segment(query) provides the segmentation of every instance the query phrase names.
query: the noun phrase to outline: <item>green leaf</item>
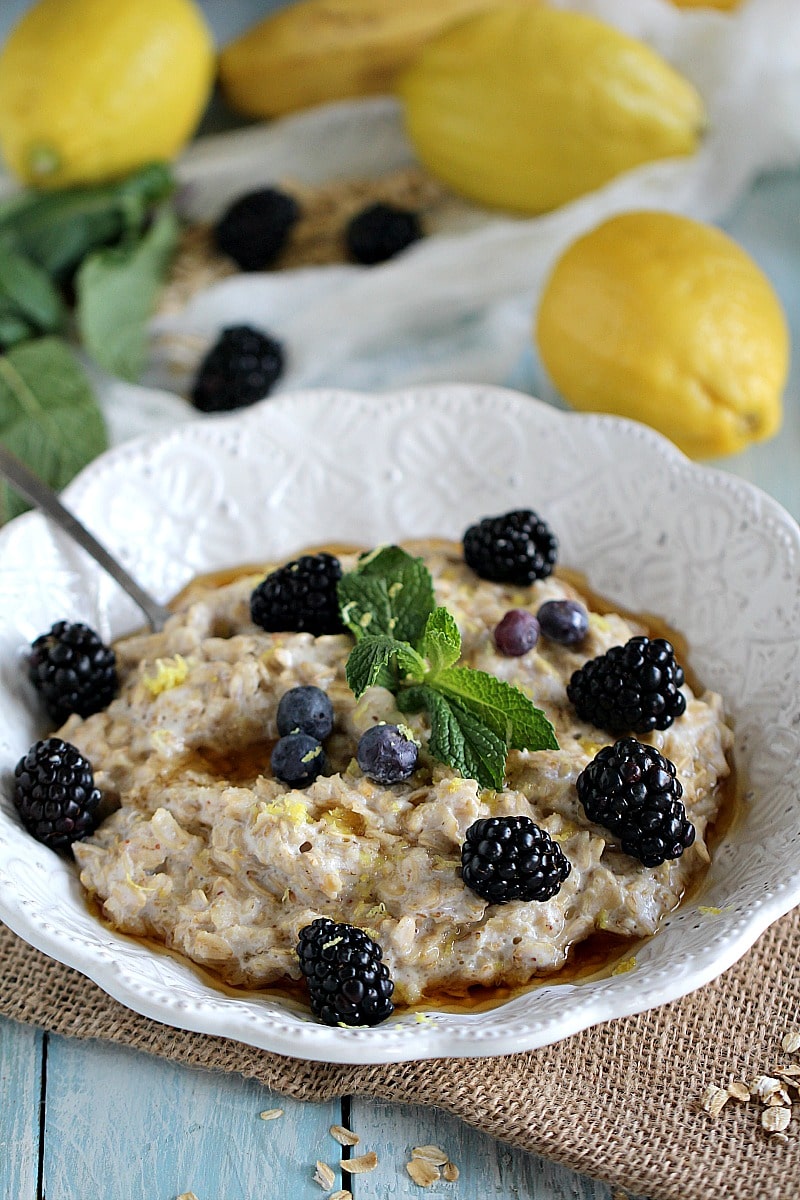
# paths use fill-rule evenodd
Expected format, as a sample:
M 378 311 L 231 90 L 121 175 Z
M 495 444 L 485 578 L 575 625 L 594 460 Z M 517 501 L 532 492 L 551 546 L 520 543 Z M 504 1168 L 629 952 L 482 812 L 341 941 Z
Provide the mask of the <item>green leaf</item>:
M 399 711 L 405 714 L 416 713 L 427 709 L 427 693 L 431 690 L 426 686 L 413 685 L 402 689 L 397 692 L 396 701 Z
M 356 643 L 347 659 L 346 670 L 347 682 L 357 699 L 369 687 L 377 684 L 394 690 L 398 685 L 398 671 L 421 680 L 426 670 L 425 661 L 410 645 L 384 636 L 365 636 Z
M 422 637 L 422 652 L 429 661 L 432 675 L 436 675 L 442 670 L 454 664 L 461 655 L 461 638 L 457 623 L 451 613 L 445 607 L 436 607 L 428 617 Z
M 437 690 L 467 707 L 499 734 L 502 723 L 506 726 L 508 744 L 514 748 L 532 750 L 559 749 L 553 727 L 546 715 L 529 700 L 521 690 L 485 672 L 467 667 L 450 667 L 438 673 L 434 685 Z
M 86 349 L 99 364 L 111 373 L 133 381 L 138 379 L 145 365 L 147 348 L 147 322 L 154 308 L 160 286 L 167 270 L 178 236 L 178 220 L 172 210 L 164 210 L 144 237 L 138 243 L 95 251 L 84 260 L 77 275 L 77 316 L 79 332 Z
M 172 193 L 174 182 L 170 169 L 165 164 L 155 163 L 144 167 L 122 180 L 98 186 L 57 189 L 46 192 L 31 190 L 19 199 L 0 208 L 0 237 L 11 242 L 16 249 L 41 265 L 51 275 L 63 280 L 93 250 L 117 241 L 126 234 L 139 233 L 148 214 Z
M 428 748 L 432 756 L 459 772 L 463 777 L 476 779 L 480 786 L 503 790 L 507 749 L 506 742 L 465 707 L 431 688 L 424 688 L 425 705 L 430 716 L 431 732 Z
M 107 439 L 103 419 L 87 379 L 66 343 L 49 336 L 29 341 L 0 356 L 0 440 L 48 484 L 58 491 L 85 465 L 107 447 Z M 0 491 L 0 518 L 7 519 L 25 510 L 29 506 L 4 485 Z
M 420 640 L 428 617 L 434 607 L 433 583 L 429 572 L 422 559 L 413 557 L 396 545 L 378 548 L 360 560 L 355 570 L 345 575 L 339 582 L 338 591 L 342 620 L 358 639 L 366 635 L 383 635 L 415 646 Z
M 65 322 L 66 312 L 60 296 L 46 271 L 30 259 L 5 245 L 0 244 L 0 293 L 6 301 L 12 304 L 20 318 L 30 323 L 42 333 L 52 333 L 62 328 Z
M 19 343 L 29 340 L 35 336 L 35 329 L 23 318 L 14 313 L 3 309 L 0 313 L 0 351 L 11 349 Z

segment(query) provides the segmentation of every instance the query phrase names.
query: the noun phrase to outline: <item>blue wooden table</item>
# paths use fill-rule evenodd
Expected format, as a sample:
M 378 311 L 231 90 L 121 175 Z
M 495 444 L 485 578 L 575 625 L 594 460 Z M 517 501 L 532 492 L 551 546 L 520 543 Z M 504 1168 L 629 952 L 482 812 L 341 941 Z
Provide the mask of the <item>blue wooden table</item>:
M 339 1178 L 334 1187 L 350 1187 L 357 1200 L 390 1200 L 420 1196 L 544 1200 L 611 1200 L 612 1189 L 522 1152 L 516 1152 L 439 1112 L 346 1098 L 320 1105 L 288 1101 L 241 1077 L 190 1070 L 115 1046 L 50 1037 L 0 1018 L 0 1200 L 171 1200 L 190 1192 L 200 1200 L 302 1200 L 324 1194 L 312 1179 L 317 1158 L 335 1166 L 343 1153 L 328 1131 L 334 1123 L 351 1127 L 361 1138 L 359 1150 L 375 1149 L 380 1166 L 369 1175 Z M 724 224 L 760 262 L 781 294 L 792 328 L 794 347 L 800 346 L 800 173 L 781 173 L 760 182 Z M 800 514 L 800 370 L 796 361 L 787 395 L 784 427 L 778 438 L 721 464 L 772 492 L 796 517 Z M 423 1192 L 404 1171 L 413 1145 L 439 1144 L 461 1170 L 458 1183 L 439 1183 Z M 259 0 L 207 0 L 206 7 L 221 39 L 276 3 Z M 535 393 L 540 389 L 535 363 L 526 357 L 509 382 Z M 6 0 L 0 12 L 0 38 L 15 12 L 27 7 L 25 0 Z M 278 1107 L 283 1115 L 265 1122 L 258 1114 Z

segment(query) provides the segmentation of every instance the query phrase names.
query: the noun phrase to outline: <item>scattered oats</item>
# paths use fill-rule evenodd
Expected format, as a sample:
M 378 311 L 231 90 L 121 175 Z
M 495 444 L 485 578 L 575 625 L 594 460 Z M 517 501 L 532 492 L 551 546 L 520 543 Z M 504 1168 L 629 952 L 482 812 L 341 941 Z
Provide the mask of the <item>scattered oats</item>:
M 275 1108 L 263 1111 L 259 1115 L 261 1120 L 270 1121 L 280 1118 L 283 1114 L 284 1110 L 280 1108 Z
M 330 1133 L 339 1144 L 343 1146 L 354 1146 L 358 1144 L 360 1140 L 359 1136 L 348 1129 L 340 1125 L 332 1125 L 330 1128 Z
M 458 1180 L 460 1172 L 458 1167 L 453 1162 L 449 1161 L 442 1167 L 442 1177 L 448 1182 L 454 1182 Z
M 449 1156 L 437 1146 L 433 1145 L 425 1145 L 412 1148 L 412 1159 L 423 1159 L 437 1166 L 444 1166 L 449 1160 Z
M 367 1153 L 350 1159 L 340 1161 L 339 1165 L 341 1169 L 351 1174 L 359 1174 L 368 1172 L 374 1170 L 378 1164 L 378 1159 L 377 1155 L 373 1150 Z
M 329 1196 L 329 1200 L 353 1200 L 352 1193 L 348 1190 L 338 1190 Z
M 764 1129 L 772 1133 L 781 1132 L 785 1130 L 789 1124 L 791 1117 L 790 1110 L 784 1107 L 769 1107 L 764 1109 L 761 1115 L 761 1123 Z
M 782 1076 L 800 1079 L 800 1065 L 796 1064 L 791 1064 L 781 1068 L 779 1072 Z
M 781 1049 L 787 1053 L 795 1053 L 800 1051 L 800 1033 L 794 1031 L 785 1034 L 781 1042 Z
M 284 904 L 289 900 L 290 894 L 290 889 L 287 887 L 282 895 L 281 899 L 281 903 Z
M 329 1165 L 317 1159 L 315 1172 L 313 1176 L 313 1181 L 317 1183 L 323 1190 L 328 1191 L 332 1188 L 335 1182 L 335 1174 Z
M 636 961 L 635 957 L 629 957 L 617 963 L 613 968 L 611 972 L 612 976 L 623 974 L 633 970 L 636 966 Z
M 750 1100 L 751 1096 L 750 1091 L 745 1083 L 741 1081 L 733 1081 L 728 1084 L 727 1091 L 731 1097 L 739 1101 L 746 1102 Z
M 772 1076 L 762 1075 L 753 1078 L 750 1083 L 750 1089 L 760 1101 L 768 1105 L 787 1105 L 791 1103 L 789 1095 L 780 1080 Z
M 429 1187 L 441 1178 L 441 1174 L 438 1167 L 428 1160 L 423 1158 L 412 1158 L 411 1162 L 406 1164 L 406 1169 L 409 1175 L 416 1184 L 421 1187 Z
M 792 1140 L 783 1132 L 770 1133 L 768 1140 L 772 1143 L 787 1144 Z
M 701 1108 L 712 1117 L 716 1117 L 721 1111 L 727 1101 L 730 1097 L 728 1091 L 713 1085 L 709 1085 L 701 1099 Z

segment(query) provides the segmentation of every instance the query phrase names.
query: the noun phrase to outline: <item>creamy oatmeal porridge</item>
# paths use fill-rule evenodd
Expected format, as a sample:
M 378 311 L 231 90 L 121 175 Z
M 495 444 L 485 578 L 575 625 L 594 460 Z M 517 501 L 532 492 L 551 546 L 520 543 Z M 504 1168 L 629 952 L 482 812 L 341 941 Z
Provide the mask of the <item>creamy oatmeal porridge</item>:
M 464 563 L 459 546 L 427 542 L 413 546 L 431 569 L 437 601 L 455 616 L 462 636 L 462 662 L 516 684 L 544 710 L 555 728 L 559 750 L 509 751 L 504 791 L 486 790 L 426 755 L 427 717 L 399 713 L 392 692 L 372 686 L 356 701 L 343 672 L 354 641 L 349 634 L 267 633 L 251 621 L 249 597 L 265 572 L 193 585 L 162 633 L 128 636 L 116 645 L 121 690 L 105 711 L 86 718 L 70 717 L 59 733 L 88 756 L 107 803 L 120 805 L 87 840 L 73 844 L 82 883 L 112 925 L 123 932 L 159 940 L 234 985 L 261 987 L 301 977 L 295 948 L 300 930 L 322 915 L 363 928 L 381 945 L 399 1003 L 412 1004 L 433 993 L 462 991 L 476 984 L 515 986 L 564 966 L 571 948 L 598 931 L 636 938 L 653 933 L 708 862 L 706 831 L 720 807 L 720 782 L 728 775 L 732 738 L 718 695 L 685 687 L 686 712 L 666 730 L 639 736 L 674 762 L 696 838 L 681 856 L 650 869 L 623 852 L 608 830 L 588 820 L 576 794 L 576 778 L 612 736 L 577 718 L 565 685 L 581 664 L 647 630 L 643 623 L 611 613 L 590 612 L 588 634 L 574 647 L 542 639 L 522 657 L 502 657 L 495 648 L 492 632 L 509 608 L 537 610 L 546 599 L 583 598 L 575 585 L 557 574 L 524 588 L 481 581 Z M 479 817 L 528 815 L 560 845 L 572 868 L 555 897 L 542 902 L 490 904 L 463 884 L 460 852 L 467 830 Z M 317 685 L 332 700 L 336 725 L 326 744 L 329 772 L 300 790 L 279 781 L 269 772 L 278 703 L 296 685 Z M 409 724 L 422 746 L 418 768 L 408 781 L 384 787 L 364 776 L 354 759 L 360 734 L 378 722 Z M 342 567 L 352 569 L 357 556 L 342 554 Z

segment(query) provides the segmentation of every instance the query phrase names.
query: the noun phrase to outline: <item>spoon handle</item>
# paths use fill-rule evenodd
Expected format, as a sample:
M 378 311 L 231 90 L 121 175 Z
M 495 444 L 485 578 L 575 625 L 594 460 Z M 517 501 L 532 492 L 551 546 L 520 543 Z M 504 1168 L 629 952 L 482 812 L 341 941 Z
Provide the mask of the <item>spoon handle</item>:
M 56 493 L 26 467 L 24 463 L 0 444 L 0 475 L 29 502 L 49 516 L 55 524 L 72 538 L 113 578 L 143 611 L 150 627 L 155 631 L 159 631 L 170 614 L 168 609 L 159 603 L 143 589 L 70 511 L 63 506 Z

